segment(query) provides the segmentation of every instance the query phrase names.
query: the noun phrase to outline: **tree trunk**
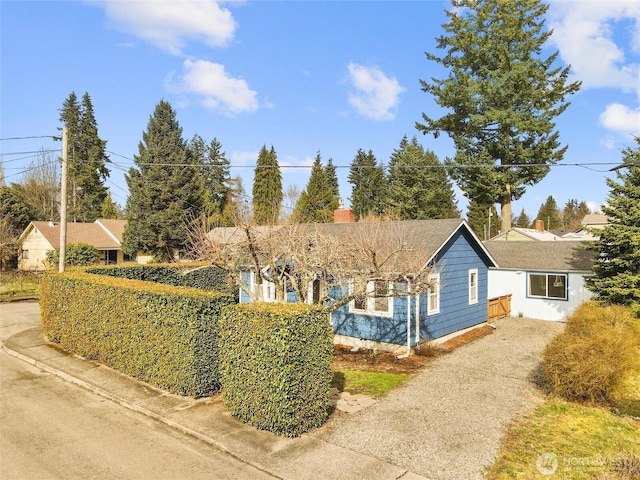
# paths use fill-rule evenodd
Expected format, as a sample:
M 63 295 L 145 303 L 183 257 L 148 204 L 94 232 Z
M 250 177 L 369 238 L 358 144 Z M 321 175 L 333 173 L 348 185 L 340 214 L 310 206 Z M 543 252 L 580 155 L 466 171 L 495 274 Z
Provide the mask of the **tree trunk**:
M 511 201 L 510 190 L 510 185 L 506 185 L 507 194 L 502 197 L 501 202 L 501 231 L 504 232 L 510 229 L 512 225 L 511 223 L 512 217 Z

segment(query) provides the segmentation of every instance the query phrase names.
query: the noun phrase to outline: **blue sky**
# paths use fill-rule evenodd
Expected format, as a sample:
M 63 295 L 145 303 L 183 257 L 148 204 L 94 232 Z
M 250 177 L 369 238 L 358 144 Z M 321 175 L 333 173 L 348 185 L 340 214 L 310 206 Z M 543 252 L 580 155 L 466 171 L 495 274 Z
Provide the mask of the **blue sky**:
M 283 185 L 305 187 L 316 152 L 337 164 L 342 197 L 348 205 L 352 186 L 347 182 L 348 168 L 358 149 L 372 150 L 379 161 L 386 163 L 404 135 L 417 136 L 422 145 L 443 159 L 455 152 L 448 137 L 423 136 L 414 126 L 424 112 L 433 117 L 440 113 L 433 99 L 420 90 L 419 79 L 443 78 L 447 72 L 425 58 L 425 50 L 438 54 L 435 38 L 441 34 L 449 1 L 161 1 L 129 0 L 45 1 L 3 0 L 0 4 L 1 39 L 0 106 L 0 138 L 58 135 L 60 107 L 71 92 L 91 97 L 101 138 L 105 139 L 112 164 L 107 184 L 116 203 L 126 205 L 127 187 L 124 178 L 156 104 L 163 99 L 172 103 L 186 140 L 197 133 L 207 141 L 217 137 L 233 166 L 232 175 L 241 175 L 246 191 L 251 192 L 253 170 L 260 147 L 273 145 L 283 170 Z M 636 0 L 551 0 L 546 26 L 555 30 L 545 55 L 558 49 L 560 64 L 572 66 L 572 78 L 584 82 L 581 91 L 570 98 L 572 104 L 556 122 L 562 143 L 570 145 L 563 163 L 587 166 L 555 166 L 546 178 L 512 205 L 515 215 L 523 208 L 533 218 L 548 195 L 554 195 L 561 209 L 569 198 L 587 201 L 594 208 L 606 200 L 608 169 L 621 160 L 621 149 L 634 144 L 632 135 L 640 135 L 640 3 Z M 45 139 L 0 141 L 5 181 L 15 182 L 34 157 L 33 150 L 60 148 L 60 143 Z M 458 206 L 465 214 L 467 200 L 460 194 Z

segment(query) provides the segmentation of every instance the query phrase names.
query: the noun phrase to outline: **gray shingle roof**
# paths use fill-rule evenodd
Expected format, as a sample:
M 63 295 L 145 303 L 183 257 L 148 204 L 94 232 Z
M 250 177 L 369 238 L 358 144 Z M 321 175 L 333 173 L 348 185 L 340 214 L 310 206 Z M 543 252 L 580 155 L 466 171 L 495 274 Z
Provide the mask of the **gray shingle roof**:
M 487 241 L 483 243 L 496 260 L 500 268 L 570 272 L 571 271 L 586 272 L 591 270 L 592 261 L 595 257 L 595 253 L 584 248 L 585 242 L 564 240 L 566 241 L 538 242 L 505 242 Z
M 300 225 L 301 230 L 348 239 L 373 237 L 382 239 L 386 238 L 393 239 L 401 238 L 406 246 L 407 255 L 411 255 L 410 251 L 419 253 L 420 259 L 431 261 L 448 240 L 461 228 L 471 230 L 463 219 L 440 219 L 400 221 L 365 222 L 343 223 L 308 224 Z M 208 235 L 213 242 L 233 243 L 245 240 L 243 232 L 236 227 L 214 228 Z M 257 227 L 256 233 L 271 236 L 278 235 L 280 230 L 276 227 Z M 492 264 L 493 262 L 490 253 L 485 248 L 485 253 Z M 405 262 L 410 263 L 414 259 L 404 258 Z M 397 258 L 397 261 L 402 262 L 403 258 Z M 482 249 L 482 243 L 478 240 L 478 242 Z

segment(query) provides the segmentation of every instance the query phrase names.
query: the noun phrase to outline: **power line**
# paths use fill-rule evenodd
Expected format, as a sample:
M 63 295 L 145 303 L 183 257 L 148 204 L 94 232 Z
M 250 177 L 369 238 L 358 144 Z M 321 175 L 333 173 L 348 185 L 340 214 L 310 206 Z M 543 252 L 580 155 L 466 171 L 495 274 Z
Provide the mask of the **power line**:
M 54 149 L 48 150 L 43 149 L 34 151 L 12 152 L 4 152 L 0 153 L 1 156 L 8 155 L 16 155 L 33 154 L 46 153 L 61 152 L 61 149 Z
M 0 141 L 17 140 L 35 139 L 46 138 L 50 138 L 54 140 L 61 140 L 61 136 L 44 135 L 42 136 L 30 136 L 16 137 L 0 138 Z

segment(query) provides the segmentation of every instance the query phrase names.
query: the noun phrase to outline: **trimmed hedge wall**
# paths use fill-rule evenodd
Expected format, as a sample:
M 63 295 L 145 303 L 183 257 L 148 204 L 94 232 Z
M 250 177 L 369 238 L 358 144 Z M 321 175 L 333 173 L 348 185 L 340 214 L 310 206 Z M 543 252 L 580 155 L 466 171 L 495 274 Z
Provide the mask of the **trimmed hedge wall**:
M 220 370 L 223 399 L 230 413 L 244 422 L 280 435 L 293 437 L 325 423 L 330 405 L 330 386 L 332 378 L 331 362 L 333 353 L 332 332 L 327 312 L 320 307 L 295 304 L 252 303 L 225 307 L 219 320 L 220 336 Z
M 128 264 L 121 266 L 109 266 L 88 268 L 86 272 L 101 275 L 106 275 L 114 277 L 147 281 L 177 286 L 191 287 L 206 290 L 212 290 L 233 295 L 237 304 L 238 290 L 225 271 L 218 267 L 204 263 L 194 263 L 186 265 L 182 264 L 150 265 Z
M 217 320 L 223 307 L 233 303 L 233 297 L 222 293 L 91 274 L 84 271 L 70 271 L 63 273 L 49 273 L 42 279 L 40 300 L 42 324 L 45 336 L 66 350 L 84 357 L 96 360 L 121 372 L 177 394 L 195 397 L 209 396 L 220 388 L 218 365 L 218 337 Z

